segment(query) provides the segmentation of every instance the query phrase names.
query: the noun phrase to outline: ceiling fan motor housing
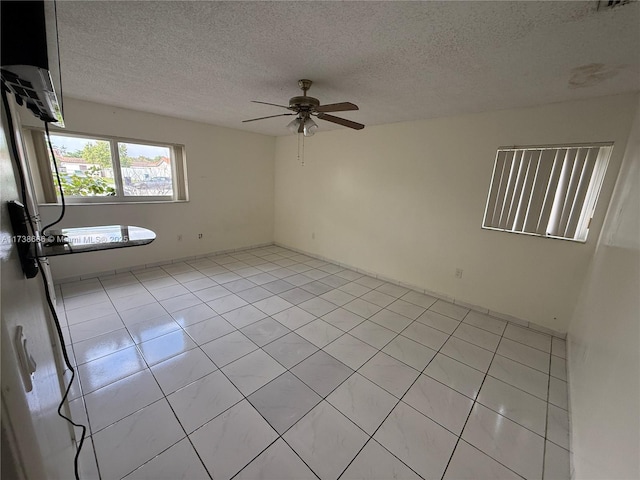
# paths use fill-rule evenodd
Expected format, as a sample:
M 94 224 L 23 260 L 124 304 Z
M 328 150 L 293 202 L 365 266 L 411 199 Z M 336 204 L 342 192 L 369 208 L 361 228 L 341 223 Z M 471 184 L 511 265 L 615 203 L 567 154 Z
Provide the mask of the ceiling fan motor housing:
M 289 108 L 299 110 L 303 110 L 312 111 L 314 108 L 319 106 L 320 104 L 319 100 L 313 97 L 305 96 L 296 96 L 289 99 Z
M 311 86 L 313 82 L 307 79 L 302 79 L 298 81 L 298 85 L 303 91 L 303 96 L 298 96 L 292 97 L 289 101 L 289 109 L 295 110 L 299 113 L 307 114 L 314 111 L 320 104 L 319 100 L 313 97 L 308 97 L 307 92 Z

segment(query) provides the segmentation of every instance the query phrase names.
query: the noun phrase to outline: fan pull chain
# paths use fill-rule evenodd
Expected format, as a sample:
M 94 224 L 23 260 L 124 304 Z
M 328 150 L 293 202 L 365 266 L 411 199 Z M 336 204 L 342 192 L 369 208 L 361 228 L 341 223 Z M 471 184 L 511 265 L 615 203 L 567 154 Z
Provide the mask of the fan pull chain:
M 301 166 L 305 166 L 304 155 L 304 136 L 301 132 L 298 135 L 298 161 L 300 162 Z

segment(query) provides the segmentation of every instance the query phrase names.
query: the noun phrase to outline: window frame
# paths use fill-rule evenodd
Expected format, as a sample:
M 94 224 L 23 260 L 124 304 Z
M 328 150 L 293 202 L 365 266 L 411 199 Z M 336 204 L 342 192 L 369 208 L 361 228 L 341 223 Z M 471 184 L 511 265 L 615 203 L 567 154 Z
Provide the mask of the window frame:
M 116 195 L 77 196 L 65 195 L 65 203 L 78 205 L 85 204 L 120 204 L 143 203 L 172 203 L 188 201 L 188 187 L 187 183 L 185 146 L 181 144 L 152 141 L 134 138 L 69 131 L 65 129 L 50 128 L 50 135 L 74 137 L 90 140 L 105 141 L 109 143 L 116 191 Z M 124 143 L 168 148 L 170 153 L 172 187 L 173 195 L 156 195 L 136 196 L 124 194 L 122 172 L 118 144 Z M 51 167 L 49 148 L 44 128 L 28 128 L 30 131 L 44 195 L 44 205 L 58 204 L 60 200 L 59 191 L 54 180 L 55 173 Z M 51 191 L 55 192 L 55 200 L 51 202 L 51 198 L 46 198 Z
M 551 239 L 561 240 L 585 244 L 588 239 L 590 229 L 604 182 L 613 151 L 614 142 L 588 142 L 590 143 L 556 144 L 517 146 L 503 146 L 497 148 L 495 157 L 486 200 L 481 228 L 485 230 L 491 230 Z M 492 194 L 494 190 L 494 182 L 501 183 L 501 178 L 497 179 L 496 174 L 501 152 L 523 152 L 521 159 L 529 152 L 540 151 L 538 162 L 542 159 L 542 152 L 550 150 L 558 151 L 563 150 L 580 149 L 582 148 L 599 148 L 598 153 L 596 157 L 591 175 L 584 196 L 574 237 L 555 235 L 524 230 L 525 224 L 520 230 L 512 228 L 503 228 L 496 226 L 487 225 Z M 557 189 L 553 197 L 549 197 L 549 180 L 540 186 L 547 192 L 542 195 L 544 203 L 550 198 L 554 204 Z M 537 174 L 537 170 L 531 188 L 529 203 L 526 213 L 527 217 L 531 201 L 534 196 L 534 190 Z M 568 192 L 566 190 L 563 195 L 566 202 Z M 583 160 L 583 168 L 587 161 L 585 156 Z M 576 152 L 574 160 L 578 157 Z M 516 191 L 511 191 L 513 196 Z M 537 195 L 543 193 L 538 191 Z

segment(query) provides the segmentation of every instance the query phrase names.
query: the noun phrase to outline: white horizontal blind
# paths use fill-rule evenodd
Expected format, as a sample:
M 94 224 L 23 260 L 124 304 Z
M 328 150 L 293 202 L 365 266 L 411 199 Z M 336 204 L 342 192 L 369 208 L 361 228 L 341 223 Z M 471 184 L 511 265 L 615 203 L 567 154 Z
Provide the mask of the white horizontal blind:
M 612 149 L 612 144 L 574 145 L 498 149 L 483 222 L 484 228 L 556 238 L 585 241 L 590 223 Z

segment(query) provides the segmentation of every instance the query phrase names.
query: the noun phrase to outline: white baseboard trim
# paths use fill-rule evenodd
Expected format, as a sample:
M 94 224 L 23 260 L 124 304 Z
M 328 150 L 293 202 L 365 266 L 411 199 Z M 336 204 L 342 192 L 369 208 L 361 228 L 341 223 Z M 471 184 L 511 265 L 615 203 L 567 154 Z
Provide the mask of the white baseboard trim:
M 90 279 L 100 277 L 106 277 L 124 273 L 133 272 L 167 265 L 219 255 L 265 247 L 274 246 L 274 242 L 268 242 L 235 248 L 220 250 L 193 256 L 183 257 L 159 261 L 147 264 L 141 264 L 114 270 L 88 273 L 83 275 L 58 278 L 54 278 L 54 285 L 56 285 Z
M 54 278 L 54 285 L 102 277 L 112 276 L 123 273 L 133 272 L 145 269 L 213 256 L 271 246 L 276 246 L 288 249 L 310 257 L 331 263 L 383 281 L 459 305 L 466 308 L 521 326 L 562 339 L 566 339 L 566 333 L 553 330 L 504 313 L 494 311 L 486 307 L 466 302 L 461 299 L 454 298 L 441 292 L 433 291 L 405 282 L 382 275 L 377 272 L 367 270 L 326 257 L 277 242 L 268 242 L 235 248 L 220 250 L 199 255 L 176 258 L 146 264 L 142 264 L 109 271 L 95 272 L 72 277 Z
M 294 251 L 307 256 L 321 260 L 341 266 L 365 275 L 421 293 L 435 297 L 493 317 L 549 335 L 562 339 L 566 339 L 566 333 L 557 331 L 504 313 L 494 311 L 488 308 L 457 299 L 445 294 L 427 289 L 395 279 L 387 277 L 376 272 L 365 270 L 355 266 L 339 262 L 327 257 L 306 251 L 278 242 L 274 242 L 274 245 Z

